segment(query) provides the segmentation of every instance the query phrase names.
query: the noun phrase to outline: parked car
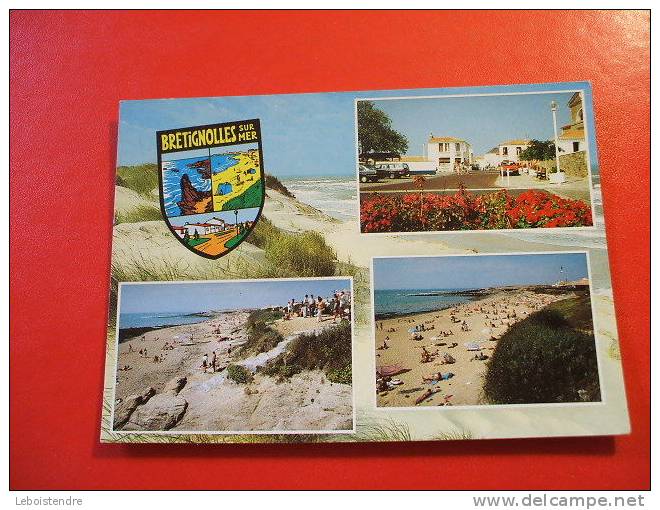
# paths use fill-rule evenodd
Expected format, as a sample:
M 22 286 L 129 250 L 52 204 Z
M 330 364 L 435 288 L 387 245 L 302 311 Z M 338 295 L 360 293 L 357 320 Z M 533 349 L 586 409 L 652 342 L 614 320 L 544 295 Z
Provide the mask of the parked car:
M 378 176 L 376 168 L 371 168 L 364 165 L 359 165 L 359 178 L 360 182 L 364 183 L 369 182 L 374 182 L 378 180 Z
M 509 175 L 520 175 L 520 170 L 518 164 L 512 161 L 504 160 L 500 165 L 500 171 L 504 172 Z
M 375 167 L 377 172 L 378 177 L 388 177 L 392 179 L 410 176 L 410 170 L 409 166 L 405 163 L 393 162 L 389 162 L 385 163 L 377 163 Z

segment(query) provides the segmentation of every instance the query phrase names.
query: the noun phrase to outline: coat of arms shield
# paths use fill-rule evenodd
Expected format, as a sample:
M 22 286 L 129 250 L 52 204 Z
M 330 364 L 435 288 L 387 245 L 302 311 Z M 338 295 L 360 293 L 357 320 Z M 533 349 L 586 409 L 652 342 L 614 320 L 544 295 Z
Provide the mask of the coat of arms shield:
M 226 123 L 181 128 L 157 132 L 160 202 L 164 219 L 172 233 L 184 246 L 202 257 L 216 259 L 228 253 L 242 242 L 254 227 L 261 213 L 265 197 L 265 180 L 263 170 L 263 157 L 259 119 L 253 119 Z

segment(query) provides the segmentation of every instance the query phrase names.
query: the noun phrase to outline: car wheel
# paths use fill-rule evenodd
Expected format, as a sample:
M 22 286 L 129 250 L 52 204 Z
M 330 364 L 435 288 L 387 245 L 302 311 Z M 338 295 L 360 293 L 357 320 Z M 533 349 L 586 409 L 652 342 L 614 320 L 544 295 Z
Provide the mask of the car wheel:
M 361 178 L 360 176 L 360 182 L 364 183 L 368 182 L 368 178 L 366 176 L 362 176 Z
M 396 177 L 397 176 L 393 173 L 390 173 L 389 176 L 390 179 L 395 179 Z

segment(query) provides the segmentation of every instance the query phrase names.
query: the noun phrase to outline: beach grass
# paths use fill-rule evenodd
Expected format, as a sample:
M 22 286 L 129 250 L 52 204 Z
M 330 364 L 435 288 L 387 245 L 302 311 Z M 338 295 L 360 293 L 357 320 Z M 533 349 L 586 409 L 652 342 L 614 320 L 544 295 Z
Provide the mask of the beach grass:
M 473 435 L 470 431 L 463 429 L 456 429 L 447 432 L 443 432 L 433 437 L 434 440 L 448 441 L 461 440 L 470 440 L 475 439 Z
M 280 276 L 298 276 L 302 277 L 321 276 L 335 276 L 337 263 L 335 251 L 326 244 L 324 237 L 316 232 L 290 233 L 277 228 L 266 217 L 262 216 L 248 237 L 246 241 L 264 250 L 267 262 L 280 273 Z
M 600 401 L 600 392 L 594 334 L 577 328 L 570 322 L 585 315 L 582 308 L 589 305 L 579 297 L 572 297 L 573 303 L 563 303 L 555 308 L 547 307 L 514 324 L 499 340 L 487 367 L 483 388 L 485 397 L 492 404 L 556 403 L 588 401 Z M 564 310 L 565 315 L 558 310 Z
M 387 442 L 412 441 L 412 437 L 409 426 L 405 423 L 398 422 L 392 419 L 382 420 L 384 421 L 372 422 L 358 422 L 357 430 L 354 437 L 356 441 L 381 442 Z
M 115 218 L 116 223 L 136 223 L 148 221 L 155 221 L 162 220 L 163 218 L 161 211 L 156 205 L 141 205 L 126 212 L 117 212 Z
M 270 188 L 280 193 L 289 198 L 296 199 L 295 195 L 275 176 L 266 174 L 265 177 L 265 183 L 267 188 Z
M 158 179 L 158 167 L 154 162 L 145 164 L 129 166 L 121 166 L 117 167 L 116 180 L 116 184 L 133 190 L 142 195 L 150 196 L 154 189 L 158 189 L 159 184 Z
M 259 369 L 261 373 L 274 377 L 289 378 L 298 373 L 308 370 L 323 370 L 329 381 L 345 384 L 352 384 L 352 338 L 350 321 L 344 321 L 334 326 L 326 328 L 319 332 L 302 333 L 292 340 L 287 347 L 286 351 L 275 358 Z

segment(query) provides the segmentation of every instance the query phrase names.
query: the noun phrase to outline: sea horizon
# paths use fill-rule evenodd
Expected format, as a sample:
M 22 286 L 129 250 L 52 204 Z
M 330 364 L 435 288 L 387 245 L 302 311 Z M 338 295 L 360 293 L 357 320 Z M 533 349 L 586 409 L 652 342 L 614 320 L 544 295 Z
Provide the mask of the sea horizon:
M 474 300 L 474 296 L 468 296 L 460 294 L 452 294 L 451 291 L 458 292 L 475 289 L 374 289 L 374 314 L 377 319 L 443 310 L 447 308 Z

